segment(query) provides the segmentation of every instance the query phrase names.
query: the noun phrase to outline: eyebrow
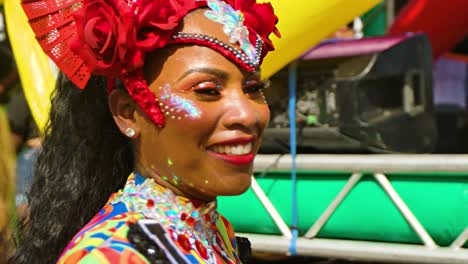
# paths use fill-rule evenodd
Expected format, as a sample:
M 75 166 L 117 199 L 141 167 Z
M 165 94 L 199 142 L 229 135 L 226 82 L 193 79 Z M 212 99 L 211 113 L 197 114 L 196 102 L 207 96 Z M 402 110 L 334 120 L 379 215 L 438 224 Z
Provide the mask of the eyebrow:
M 229 76 L 229 73 L 225 71 L 214 68 L 204 67 L 200 67 L 198 68 L 194 68 L 187 70 L 189 71 L 184 72 L 184 74 L 175 81 L 178 82 L 182 80 L 187 76 L 193 73 L 207 73 L 215 76 L 223 80 L 227 80 Z

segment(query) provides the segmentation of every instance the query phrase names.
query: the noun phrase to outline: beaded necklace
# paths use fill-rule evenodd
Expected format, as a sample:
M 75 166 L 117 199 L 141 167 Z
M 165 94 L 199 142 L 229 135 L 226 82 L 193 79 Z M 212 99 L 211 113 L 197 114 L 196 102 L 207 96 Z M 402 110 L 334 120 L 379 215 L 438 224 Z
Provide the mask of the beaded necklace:
M 167 230 L 171 237 L 186 254 L 197 255 L 203 259 L 204 263 L 216 263 L 215 251 L 226 263 L 241 263 L 235 254 L 229 255 L 222 249 L 227 249 L 228 245 L 224 241 L 219 231 L 220 226 L 217 224 L 219 217 L 217 210 L 217 203 L 214 201 L 200 205 L 196 202 L 183 197 L 177 196 L 170 190 L 163 187 L 155 183 L 153 179 L 146 179 L 135 173 L 129 177 L 124 189 L 115 194 L 110 204 L 124 203 L 129 211 L 140 212 L 145 219 L 155 219 Z

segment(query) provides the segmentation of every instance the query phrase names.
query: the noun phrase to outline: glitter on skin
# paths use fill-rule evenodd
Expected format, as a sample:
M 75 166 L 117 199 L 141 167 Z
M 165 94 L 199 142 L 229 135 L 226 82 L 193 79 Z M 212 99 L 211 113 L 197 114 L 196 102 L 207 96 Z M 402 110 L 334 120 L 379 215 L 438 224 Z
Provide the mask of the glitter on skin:
M 208 184 L 210 182 L 207 180 L 205 180 L 205 184 Z
M 162 179 L 166 181 L 168 180 L 168 177 L 166 176 L 162 176 Z
M 172 166 L 173 164 L 172 160 L 168 158 L 168 162 L 167 160 L 169 166 Z
M 191 100 L 186 99 L 179 96 L 175 94 L 171 91 L 171 86 L 168 84 L 166 84 L 160 88 L 162 91 L 161 98 L 161 102 L 162 102 L 171 108 L 176 108 L 174 109 L 180 110 L 184 113 L 186 117 L 193 119 L 199 119 L 201 116 L 201 110 L 198 109 Z

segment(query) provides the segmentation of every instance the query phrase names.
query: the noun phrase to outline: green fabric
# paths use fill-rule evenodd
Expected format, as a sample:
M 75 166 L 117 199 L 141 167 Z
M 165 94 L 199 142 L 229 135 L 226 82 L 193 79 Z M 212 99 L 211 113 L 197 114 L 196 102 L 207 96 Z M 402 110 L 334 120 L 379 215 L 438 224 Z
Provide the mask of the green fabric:
M 364 25 L 363 33 L 364 31 L 364 36 L 368 37 L 377 36 L 381 36 L 386 33 L 387 23 L 387 17 L 385 5 L 382 1 L 382 3 L 376 6 L 362 16 L 362 20 Z
M 468 225 L 468 174 L 435 174 L 421 173 L 405 176 L 401 173 L 387 175 L 394 188 L 433 238 L 439 245 L 446 246 L 452 243 Z M 317 237 L 326 238 L 359 239 L 364 240 L 421 244 L 420 240 L 378 183 L 370 176 L 365 176 L 349 194 L 319 233 Z M 298 182 L 297 186 L 298 194 L 299 226 L 301 234 L 305 233 L 324 211 L 349 179 L 350 173 L 337 173 L 314 172 L 298 172 Z M 219 199 L 219 209 L 231 222 L 237 232 L 271 234 L 280 234 L 278 229 L 251 189 L 244 194 L 236 197 L 223 197 Z M 264 177 L 256 179 L 287 224 L 291 224 L 291 189 L 290 172 L 270 172 Z

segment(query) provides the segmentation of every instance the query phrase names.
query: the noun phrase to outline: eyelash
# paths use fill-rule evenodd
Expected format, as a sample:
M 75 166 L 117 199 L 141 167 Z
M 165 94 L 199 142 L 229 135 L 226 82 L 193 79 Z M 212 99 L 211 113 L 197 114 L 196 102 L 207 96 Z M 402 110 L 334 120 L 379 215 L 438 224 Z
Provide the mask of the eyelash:
M 261 92 L 260 91 L 265 88 L 265 84 L 262 82 L 257 83 L 248 85 L 244 88 L 244 92 L 249 94 Z
M 221 86 L 222 85 L 217 82 L 213 81 L 207 81 L 199 83 L 193 87 L 194 92 L 201 95 L 210 96 L 218 96 L 222 93 L 220 93 Z M 261 91 L 261 90 L 269 87 L 269 82 L 267 79 L 266 81 L 258 82 L 254 82 L 250 84 L 245 85 L 243 89 L 245 93 L 250 94 L 257 93 Z
M 220 91 L 221 86 L 218 82 L 214 81 L 203 81 L 205 82 L 201 82 L 194 86 L 193 89 L 197 94 L 209 96 L 215 96 L 220 95 L 219 89 Z

